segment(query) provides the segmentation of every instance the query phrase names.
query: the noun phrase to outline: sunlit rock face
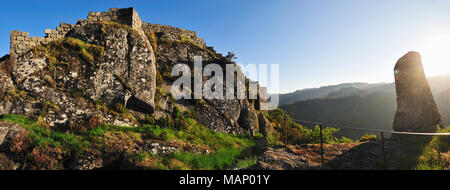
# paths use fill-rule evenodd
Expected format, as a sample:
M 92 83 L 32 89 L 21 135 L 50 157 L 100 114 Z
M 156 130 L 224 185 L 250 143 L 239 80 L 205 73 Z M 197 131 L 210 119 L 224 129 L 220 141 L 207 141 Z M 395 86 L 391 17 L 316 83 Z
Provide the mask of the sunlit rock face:
M 395 81 L 397 97 L 397 110 L 394 121 L 393 128 L 396 131 L 432 132 L 436 131 L 436 125 L 441 124 L 441 118 L 427 80 L 425 76 L 421 58 L 421 55 L 417 52 L 410 52 L 398 60 L 394 69 Z

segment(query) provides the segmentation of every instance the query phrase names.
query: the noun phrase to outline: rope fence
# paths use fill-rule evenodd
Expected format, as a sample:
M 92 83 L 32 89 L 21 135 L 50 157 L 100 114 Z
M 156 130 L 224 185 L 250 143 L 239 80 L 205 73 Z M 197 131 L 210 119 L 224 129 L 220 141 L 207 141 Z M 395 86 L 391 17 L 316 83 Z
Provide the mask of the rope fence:
M 342 129 L 346 129 L 360 131 L 364 131 L 371 132 L 380 133 L 382 150 L 383 159 L 385 167 L 387 166 L 386 160 L 385 145 L 385 134 L 396 134 L 403 135 L 426 136 L 450 136 L 450 133 L 431 133 L 411 132 L 389 131 L 390 130 L 369 129 L 359 128 L 339 125 L 323 123 L 319 122 L 301 120 L 297 119 L 290 119 L 300 125 L 311 124 L 317 126 L 319 126 L 320 132 L 319 130 L 320 146 L 321 164 L 324 165 L 324 163 L 323 132 L 322 134 L 323 127 L 330 127 Z M 289 118 L 285 118 L 284 126 L 285 128 L 285 145 L 288 145 L 287 132 L 288 134 L 288 127 L 287 119 Z

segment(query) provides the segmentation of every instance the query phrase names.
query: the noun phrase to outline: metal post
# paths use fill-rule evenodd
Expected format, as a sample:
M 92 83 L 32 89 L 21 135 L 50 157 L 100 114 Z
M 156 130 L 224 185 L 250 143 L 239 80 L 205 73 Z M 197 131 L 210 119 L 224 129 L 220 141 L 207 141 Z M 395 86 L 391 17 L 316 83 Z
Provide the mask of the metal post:
M 320 131 L 320 135 L 319 133 L 320 139 L 320 145 L 321 157 L 322 167 L 324 164 L 324 157 L 323 142 L 322 128 L 322 124 L 319 125 Z
M 382 148 L 382 152 L 384 164 L 385 169 L 387 166 L 386 162 L 385 149 L 384 138 L 384 134 L 385 133 L 381 132 L 381 136 Z

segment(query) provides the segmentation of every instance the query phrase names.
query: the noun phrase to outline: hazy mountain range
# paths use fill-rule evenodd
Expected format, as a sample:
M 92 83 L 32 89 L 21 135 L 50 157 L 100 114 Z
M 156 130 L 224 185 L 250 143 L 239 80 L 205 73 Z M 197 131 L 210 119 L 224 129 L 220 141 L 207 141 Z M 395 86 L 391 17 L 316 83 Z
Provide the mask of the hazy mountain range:
M 284 94 L 280 94 L 280 108 L 284 110 L 294 118 L 303 120 L 323 122 L 362 128 L 379 129 L 391 130 L 396 110 L 396 95 L 394 83 L 379 83 L 375 84 L 361 83 L 346 83 L 337 85 L 325 86 L 318 88 L 300 90 L 292 93 Z M 445 125 L 450 125 L 450 74 L 428 78 L 430 86 Z M 342 131 L 344 136 L 357 137 L 363 133 L 357 133 L 347 131 Z

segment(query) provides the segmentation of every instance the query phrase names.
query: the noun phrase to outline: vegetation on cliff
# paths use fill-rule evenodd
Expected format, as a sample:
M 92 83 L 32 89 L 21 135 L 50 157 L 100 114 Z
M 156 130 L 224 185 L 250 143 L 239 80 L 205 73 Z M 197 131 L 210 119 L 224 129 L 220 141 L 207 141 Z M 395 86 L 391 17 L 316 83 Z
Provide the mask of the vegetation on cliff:
M 293 121 L 282 109 L 276 109 L 268 112 L 267 117 L 272 123 L 275 130 L 270 134 L 268 139 L 269 143 L 273 146 L 285 144 L 284 143 L 287 133 L 287 143 L 293 145 L 313 143 L 320 143 L 320 127 L 315 125 L 308 128 Z M 367 134 L 358 139 L 353 140 L 349 138 L 345 137 L 339 137 L 336 135 L 341 129 L 330 127 L 325 126 L 322 130 L 322 134 L 323 142 L 327 144 L 361 142 L 375 140 L 376 136 Z M 284 127 L 287 125 L 287 128 Z
M 181 129 L 157 125 L 147 125 L 135 127 L 116 126 L 93 121 L 87 122 L 93 126 L 88 126 L 86 131 L 53 128 L 42 125 L 42 121 L 21 115 L 3 115 L 1 121 L 17 123 L 27 131 L 17 138 L 9 148 L 16 158 L 25 157 L 24 169 L 65 169 L 69 163 L 75 159 L 90 155 L 102 157 L 114 157 L 120 155 L 125 162 L 131 162 L 123 165 L 133 168 L 148 169 L 229 169 L 235 167 L 245 167 L 256 162 L 252 152 L 255 146 L 254 140 L 249 138 L 215 132 L 198 123 L 188 116 L 188 112 L 179 117 L 186 117 L 187 128 Z M 170 144 L 176 151 L 165 154 L 152 153 L 144 148 L 146 143 Z
M 417 163 L 414 169 L 421 170 L 450 170 L 450 136 L 436 136 L 431 139 L 431 141 L 423 147 L 422 152 L 418 159 L 417 158 Z M 450 133 L 450 127 L 447 128 L 439 130 L 438 132 L 445 133 Z

